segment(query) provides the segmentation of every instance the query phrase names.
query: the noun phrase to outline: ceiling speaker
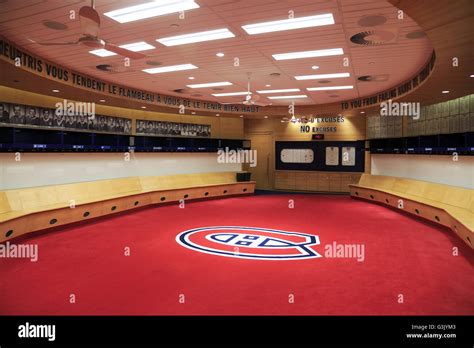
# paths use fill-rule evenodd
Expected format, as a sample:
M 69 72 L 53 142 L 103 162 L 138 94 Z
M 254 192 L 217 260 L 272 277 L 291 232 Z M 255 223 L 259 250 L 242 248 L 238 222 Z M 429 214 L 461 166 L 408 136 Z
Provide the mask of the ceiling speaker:
M 44 20 L 43 19 L 42 23 L 44 26 L 50 29 L 57 30 L 64 30 L 68 29 L 68 26 L 62 23 L 56 21 Z
M 369 46 L 377 46 L 392 43 L 396 43 L 397 35 L 394 30 L 371 30 L 367 31 L 361 32 L 354 35 L 349 40 L 355 44 Z
M 359 18 L 358 24 L 363 27 L 371 27 L 385 24 L 387 22 L 387 18 L 385 16 L 381 15 L 366 15 L 368 16 L 363 16 L 360 20 Z
M 411 39 L 417 39 L 426 37 L 426 33 L 422 31 L 412 31 L 406 35 L 406 38 Z
M 389 76 L 388 74 L 381 74 L 379 75 L 366 75 L 358 77 L 358 80 L 364 82 L 380 82 L 387 81 Z

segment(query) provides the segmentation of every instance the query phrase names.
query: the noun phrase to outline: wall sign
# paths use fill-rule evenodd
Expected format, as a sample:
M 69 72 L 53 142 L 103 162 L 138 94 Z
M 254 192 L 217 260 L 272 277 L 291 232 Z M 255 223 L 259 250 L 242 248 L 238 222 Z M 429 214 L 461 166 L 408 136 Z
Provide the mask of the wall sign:
M 398 86 L 393 88 L 368 97 L 360 98 L 349 101 L 342 102 L 341 105 L 342 110 L 346 110 L 375 105 L 388 100 L 400 97 L 408 93 L 415 88 L 419 86 L 422 82 L 426 80 L 431 73 L 433 69 L 435 62 L 436 58 L 434 50 L 430 59 L 427 63 L 417 75 L 411 79 Z
M 47 61 L 24 50 L 18 47 L 14 44 L 0 37 L 0 59 L 1 59 L 19 68 L 30 72 L 45 78 L 63 83 L 75 87 L 116 97 L 141 101 L 161 106 L 172 107 L 178 108 L 182 105 L 186 108 L 195 110 L 208 111 L 237 112 L 235 113 L 255 113 L 259 112 L 259 106 L 233 105 L 225 105 L 215 102 L 196 100 L 164 95 L 148 91 L 131 88 L 125 86 L 112 83 L 82 74 Z
M 308 118 L 306 123 L 300 126 L 300 133 L 332 133 L 337 132 L 337 126 L 344 123 L 344 116 L 338 115 L 339 116 L 319 117 L 313 118 Z

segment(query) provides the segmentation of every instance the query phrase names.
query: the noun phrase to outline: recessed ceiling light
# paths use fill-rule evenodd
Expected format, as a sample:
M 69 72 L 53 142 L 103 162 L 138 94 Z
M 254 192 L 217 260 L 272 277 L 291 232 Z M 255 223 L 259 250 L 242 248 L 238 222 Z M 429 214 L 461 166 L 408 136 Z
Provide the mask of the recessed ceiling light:
M 471 74 L 470 77 L 473 78 L 474 76 L 474 74 Z
M 196 77 L 191 77 L 193 76 L 187 78 L 190 80 L 194 80 L 195 78 Z
M 346 86 L 335 86 L 323 87 L 319 87 L 307 88 L 308 91 L 316 91 L 333 90 L 340 90 L 349 89 L 353 89 L 353 87 L 352 85 L 348 85 Z
M 99 49 L 90 51 L 88 52 L 90 53 L 100 57 L 105 57 L 112 56 L 116 55 L 116 53 L 103 49 Z
M 298 80 L 311 80 L 316 79 L 335 78 L 339 78 L 350 77 L 350 73 L 334 73 L 330 74 L 323 74 L 309 75 L 295 76 L 295 79 Z
M 142 109 L 146 109 L 146 106 L 141 106 Z
M 268 90 L 258 90 L 257 92 L 261 94 L 267 94 L 278 93 L 295 92 L 300 92 L 300 89 L 296 88 L 292 88 L 294 89 L 286 89 Z
M 187 87 L 192 88 L 201 88 L 214 87 L 225 86 L 229 86 L 233 84 L 230 82 L 216 82 L 214 83 L 207 83 L 197 84 L 187 85 Z
M 235 37 L 235 35 L 226 28 L 222 28 L 224 29 L 220 29 L 195 33 L 176 36 L 159 39 L 155 40 L 166 46 L 172 46 L 188 44 L 192 43 L 208 41 L 221 39 Z
M 216 97 L 235 96 L 246 95 L 249 93 L 247 92 L 231 92 L 229 93 L 225 93 L 211 94 Z M 252 94 L 251 91 L 250 94 Z
M 245 116 L 243 115 L 238 116 L 241 118 L 242 118 Z
M 155 49 L 155 47 L 147 43 L 142 41 L 143 42 L 129 43 L 131 44 L 120 45 L 119 47 L 135 52 L 143 51 L 153 49 Z M 95 50 L 89 51 L 89 53 L 102 57 L 105 57 L 117 55 L 116 53 L 109 51 L 105 49 L 99 49 Z
M 296 99 L 307 98 L 307 96 L 305 95 L 294 95 L 290 96 L 276 96 L 268 97 L 268 99 Z
M 364 114 L 365 114 L 365 111 L 362 111 L 359 113 Z
M 225 55 L 226 54 L 220 52 L 215 55 L 218 57 L 224 57 Z
M 335 24 L 334 19 L 332 13 L 326 14 L 311 16 L 274 21 L 260 23 L 242 26 L 243 29 L 250 35 L 272 32 L 289 30 L 312 27 Z
M 100 102 L 105 102 L 107 100 L 101 99 L 100 98 Z
M 150 74 L 164 73 L 169 72 L 180 71 L 184 70 L 197 69 L 197 67 L 191 64 L 181 64 L 183 65 L 178 65 L 161 67 L 155 68 L 143 69 L 142 71 L 146 72 Z
M 318 68 L 320 67 L 315 65 L 311 67 L 314 71 L 315 70 L 320 69 Z
M 187 10 L 199 8 L 198 4 L 191 0 L 163 0 L 159 1 L 154 1 L 146 3 L 140 5 L 132 6 L 104 13 L 104 15 L 118 22 L 123 23 L 144 19 Z
M 57 89 L 53 89 L 52 92 L 57 93 L 61 92 Z
M 445 90 L 441 92 L 444 94 L 446 94 L 450 92 L 449 90 Z
M 328 49 L 309 51 L 293 52 L 289 53 L 277 54 L 272 55 L 275 60 L 283 60 L 296 59 L 316 57 L 332 56 L 336 55 L 340 55 L 344 54 L 344 53 L 342 48 L 335 48 L 333 49 Z
M 264 116 L 265 119 L 268 119 L 268 116 Z
M 155 47 L 145 42 L 141 41 L 142 42 L 138 42 L 122 45 L 118 46 L 120 47 L 135 52 L 143 51 L 153 49 L 155 49 Z
M 220 116 L 220 114 L 216 114 L 216 116 Z
M 271 87 L 271 85 L 270 84 L 266 84 L 265 87 Z

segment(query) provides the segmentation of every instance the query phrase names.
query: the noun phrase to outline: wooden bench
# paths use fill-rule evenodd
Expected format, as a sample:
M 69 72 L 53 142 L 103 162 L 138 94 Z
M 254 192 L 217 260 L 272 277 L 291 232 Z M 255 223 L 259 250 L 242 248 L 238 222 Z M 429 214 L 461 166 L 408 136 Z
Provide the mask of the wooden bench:
M 183 175 L 135 177 L 38 187 L 0 191 L 0 242 L 32 232 L 124 211 L 149 205 L 195 199 L 254 193 L 255 182 L 236 182 L 236 172 L 223 172 L 216 173 L 182 174 Z
M 358 184 L 349 184 L 351 196 L 384 204 L 410 213 L 450 228 L 463 239 L 465 243 L 474 249 L 474 190 L 446 185 L 402 178 L 386 176 L 363 174 Z

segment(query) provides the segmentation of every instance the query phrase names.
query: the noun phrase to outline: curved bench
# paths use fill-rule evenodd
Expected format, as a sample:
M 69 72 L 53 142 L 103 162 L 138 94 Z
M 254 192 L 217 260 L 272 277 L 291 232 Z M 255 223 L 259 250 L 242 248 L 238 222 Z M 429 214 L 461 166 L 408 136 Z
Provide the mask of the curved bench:
M 349 184 L 351 197 L 359 198 L 384 204 L 410 213 L 450 228 L 467 244 L 474 249 L 474 190 L 446 185 L 402 178 L 386 176 L 363 174 L 358 184 Z
M 187 174 L 168 176 L 134 177 L 78 183 L 0 191 L 0 242 L 32 232 L 124 211 L 149 205 L 195 199 L 254 193 L 255 182 L 236 182 L 236 172 L 214 173 Z

